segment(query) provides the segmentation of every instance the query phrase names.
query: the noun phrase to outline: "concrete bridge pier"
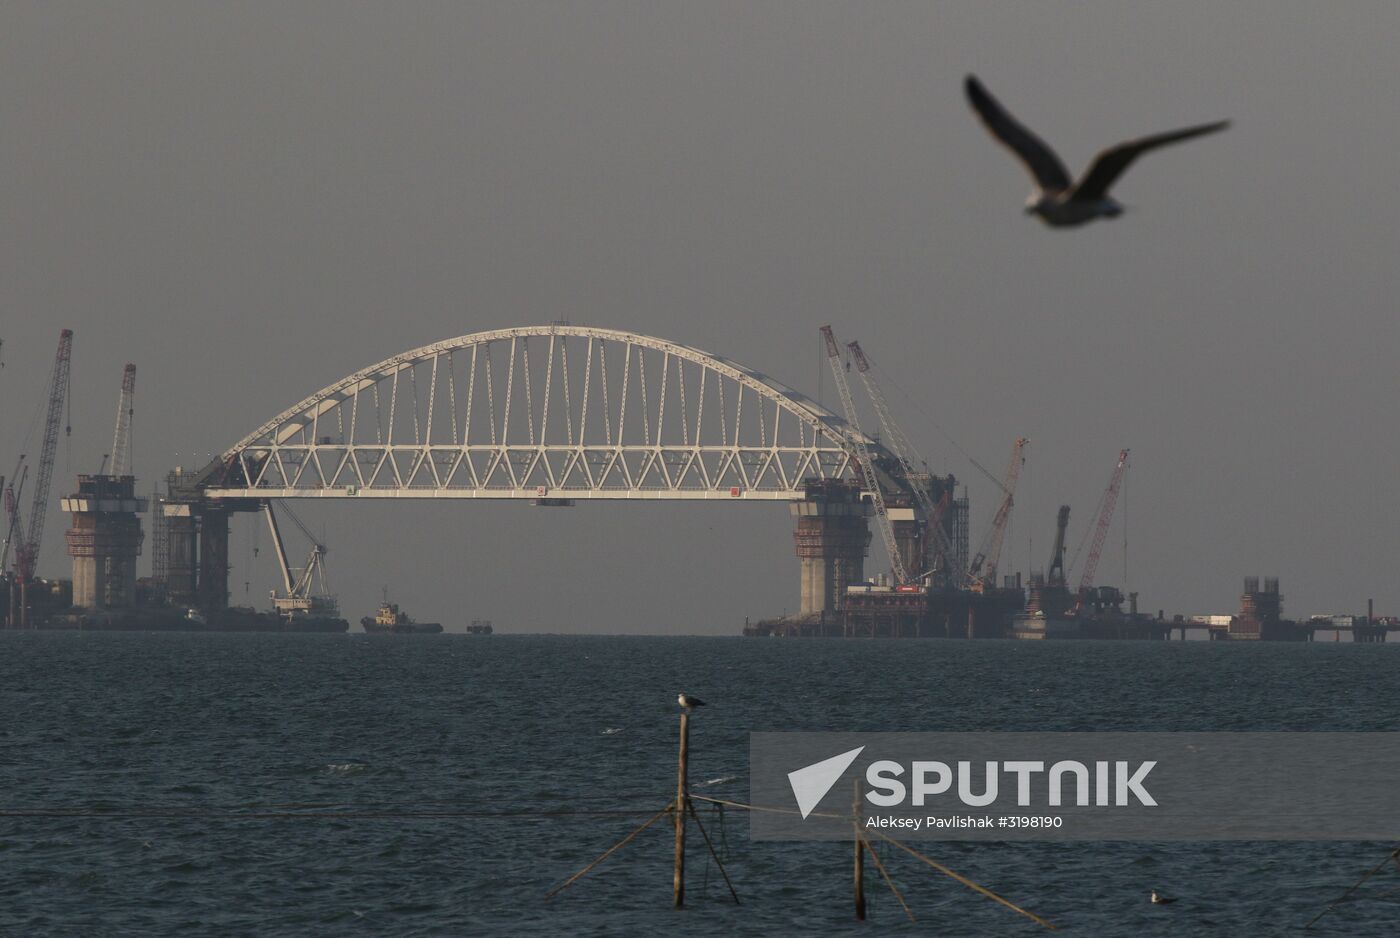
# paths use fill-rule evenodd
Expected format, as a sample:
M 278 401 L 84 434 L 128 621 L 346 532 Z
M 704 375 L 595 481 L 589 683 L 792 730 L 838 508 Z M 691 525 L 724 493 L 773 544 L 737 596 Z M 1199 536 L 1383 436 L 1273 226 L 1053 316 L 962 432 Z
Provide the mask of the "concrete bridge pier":
M 832 479 L 808 481 L 805 499 L 791 504 L 791 511 L 796 520 L 794 536 L 795 549 L 801 563 L 801 588 L 800 615 L 819 615 L 837 612 L 848 586 L 863 581 L 863 563 L 871 537 L 866 517 L 866 506 L 861 498 L 859 484 Z
M 168 554 L 166 578 L 167 595 L 176 606 L 195 607 L 206 613 L 218 613 L 228 608 L 228 581 L 229 568 L 228 555 L 230 509 L 196 501 L 169 501 L 157 507 L 165 511 L 164 531 Z
M 172 602 L 185 607 L 193 606 L 197 600 L 198 565 L 198 526 L 189 504 L 157 504 L 156 509 L 165 511 L 164 532 L 168 545 L 167 592 Z
M 229 529 L 229 511 L 222 509 L 206 509 L 200 513 L 198 605 L 204 612 L 217 612 L 227 609 L 229 596 L 228 581 L 229 566 L 228 555 Z
M 905 568 L 913 577 L 925 571 L 927 559 L 924 541 L 926 523 L 916 520 L 914 509 L 910 507 L 889 507 L 888 512 L 895 543 Z
M 148 509 L 149 500 L 134 493 L 134 477 L 129 475 L 115 476 L 98 474 L 78 476 L 78 491 L 60 500 L 63 510 L 70 512 L 72 525 L 65 535 L 69 553 L 73 560 L 73 587 L 72 604 L 76 607 L 92 609 L 127 608 L 135 604 L 137 558 L 141 551 L 143 536 L 139 515 Z

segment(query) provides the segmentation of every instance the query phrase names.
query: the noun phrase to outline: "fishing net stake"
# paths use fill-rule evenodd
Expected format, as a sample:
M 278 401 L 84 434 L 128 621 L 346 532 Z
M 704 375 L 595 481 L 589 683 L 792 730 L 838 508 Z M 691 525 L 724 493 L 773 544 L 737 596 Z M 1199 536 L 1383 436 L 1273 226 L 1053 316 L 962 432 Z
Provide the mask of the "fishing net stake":
M 560 885 L 551 890 L 545 895 L 546 900 L 551 898 L 575 882 L 601 863 L 611 855 L 632 840 L 643 831 L 659 820 L 672 810 L 674 803 L 670 803 L 664 808 L 611 847 L 600 856 Z
M 1342 903 L 1348 900 L 1352 894 L 1373 876 L 1389 863 L 1393 861 L 1400 869 L 1400 848 L 1396 848 L 1384 859 L 1374 867 L 1368 871 L 1341 896 L 1331 902 L 1311 920 L 1304 926 L 1304 930 L 1309 930 L 1318 921 Z
M 696 811 L 693 802 L 687 799 L 687 807 L 691 816 L 694 820 L 703 837 L 711 855 L 723 877 L 736 905 L 741 904 L 738 895 L 712 842 Z

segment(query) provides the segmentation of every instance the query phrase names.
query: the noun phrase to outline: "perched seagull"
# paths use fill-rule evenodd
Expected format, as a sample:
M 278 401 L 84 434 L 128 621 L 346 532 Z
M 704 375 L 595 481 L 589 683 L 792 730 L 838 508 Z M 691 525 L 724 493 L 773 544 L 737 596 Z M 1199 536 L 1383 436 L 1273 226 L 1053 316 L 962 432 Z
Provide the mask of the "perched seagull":
M 688 712 L 692 712 L 696 707 L 707 706 L 704 701 L 696 697 L 682 693 L 678 695 L 677 701 L 680 706 Z
M 1151 894 L 1151 900 L 1152 904 L 1156 904 L 1163 905 L 1172 903 L 1176 901 L 1176 898 L 1159 895 L 1154 889 Z
M 1046 224 L 1055 227 L 1078 226 L 1100 217 L 1113 218 L 1123 213 L 1123 206 L 1108 195 L 1108 189 L 1139 155 L 1155 148 L 1225 129 L 1231 122 L 1223 121 L 1195 126 L 1127 141 L 1100 152 L 1080 179 L 1073 183 L 1060 159 L 1050 147 L 1008 113 L 974 76 L 968 74 L 965 84 L 966 94 L 972 106 L 993 136 L 1012 151 L 1027 166 L 1038 188 L 1026 202 L 1025 213 L 1038 215 Z

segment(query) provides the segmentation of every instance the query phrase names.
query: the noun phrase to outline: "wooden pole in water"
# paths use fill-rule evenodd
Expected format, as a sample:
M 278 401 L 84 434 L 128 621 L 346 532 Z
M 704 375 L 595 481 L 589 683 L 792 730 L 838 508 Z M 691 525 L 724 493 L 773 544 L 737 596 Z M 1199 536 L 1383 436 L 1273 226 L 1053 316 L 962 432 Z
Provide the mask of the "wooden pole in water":
M 855 913 L 857 920 L 864 920 L 866 916 L 866 906 L 864 890 L 864 848 L 860 833 L 860 805 L 859 780 L 854 783 L 854 792 L 852 822 L 854 855 L 853 853 L 854 895 Z
M 675 815 L 675 847 L 673 885 L 674 907 L 680 909 L 684 904 L 684 863 L 686 814 L 690 804 L 687 781 L 688 743 L 688 732 L 689 712 L 681 712 L 678 760 L 678 775 L 676 800 L 674 805 Z

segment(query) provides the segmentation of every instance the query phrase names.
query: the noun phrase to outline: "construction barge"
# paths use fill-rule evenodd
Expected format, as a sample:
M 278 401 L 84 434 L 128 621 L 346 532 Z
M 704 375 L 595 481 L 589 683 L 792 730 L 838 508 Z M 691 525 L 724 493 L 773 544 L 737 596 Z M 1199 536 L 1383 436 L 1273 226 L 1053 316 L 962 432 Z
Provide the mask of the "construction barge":
M 1383 642 L 1396 625 L 1373 617 L 1322 616 L 1299 622 L 1284 619 L 1277 578 L 1246 577 L 1237 615 L 1174 617 L 1139 613 L 1137 595 L 1096 583 L 1097 568 L 1128 462 L 1129 450 L 1120 450 L 1091 531 L 1093 537 L 1077 588 L 1069 587 L 1065 553 L 1070 506 L 1058 507 L 1056 533 L 1047 572 L 1033 572 L 1024 587 L 1020 576 L 996 576 L 1026 440 L 1017 439 L 1002 485 L 1003 498 L 977 554 L 968 559 L 967 499 L 954 497 L 956 479 L 913 471 L 907 458 L 894 462 L 859 453 L 869 464 L 864 485 L 837 479 L 808 480 L 802 500 L 791 504 L 796 521 L 794 545 L 801 564 L 801 604 L 799 614 L 745 623 L 743 634 L 751 637 L 938 638 L 997 638 L 1023 640 L 1163 640 L 1188 637 L 1241 641 L 1340 641 L 1343 633 L 1360 642 Z M 864 564 L 872 537 L 868 518 L 874 518 L 891 561 L 891 573 L 864 579 Z M 844 381 L 829 330 L 823 329 L 839 384 Z M 864 358 L 855 350 L 860 373 L 865 374 Z
M 1135 592 L 1126 597 L 1114 587 L 1096 587 L 1082 596 L 1035 578 L 1026 592 L 1010 584 L 992 594 L 963 591 L 930 592 L 926 590 L 891 587 L 878 582 L 848 588 L 847 601 L 833 612 L 814 615 L 785 616 L 744 624 L 745 637 L 808 638 L 963 638 L 1027 640 L 1175 640 L 1386 643 L 1390 634 L 1400 633 L 1400 617 L 1377 617 L 1369 607 L 1366 615 L 1315 615 L 1303 620 L 1284 619 L 1278 578 L 1246 577 L 1236 614 L 1165 617 L 1162 611 L 1153 616 L 1138 612 Z
M 168 606 L 137 606 L 132 608 L 101 610 L 71 607 L 37 612 L 31 615 L 29 628 L 43 630 L 74 631 L 250 632 L 269 633 L 347 633 L 350 624 L 342 618 L 326 614 L 290 618 L 273 611 L 260 611 L 244 606 L 236 606 L 208 616 L 193 608 L 183 610 Z M 0 596 L 5 591 L 0 584 Z

